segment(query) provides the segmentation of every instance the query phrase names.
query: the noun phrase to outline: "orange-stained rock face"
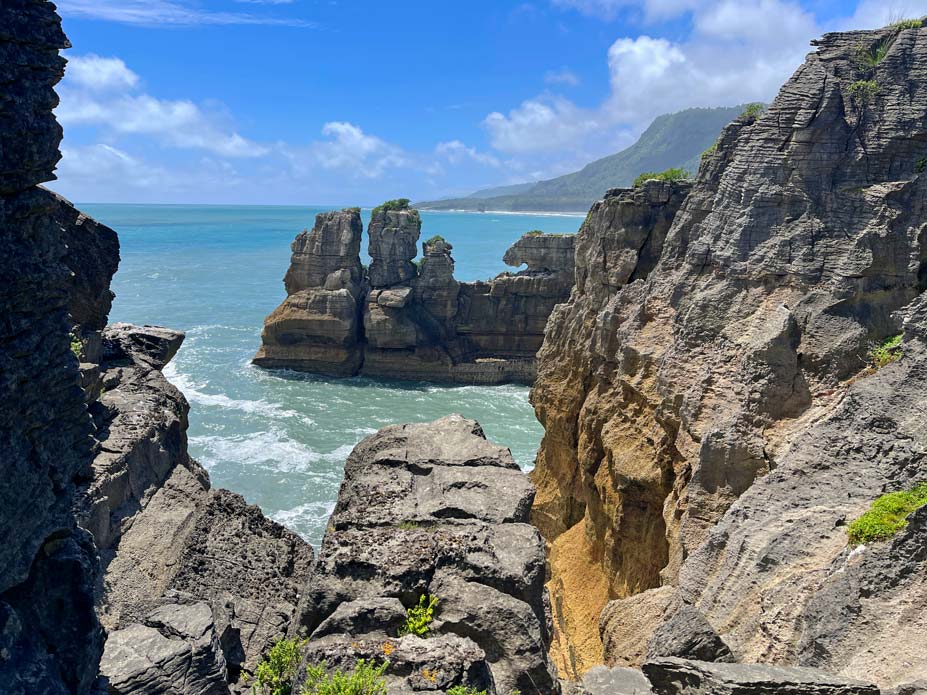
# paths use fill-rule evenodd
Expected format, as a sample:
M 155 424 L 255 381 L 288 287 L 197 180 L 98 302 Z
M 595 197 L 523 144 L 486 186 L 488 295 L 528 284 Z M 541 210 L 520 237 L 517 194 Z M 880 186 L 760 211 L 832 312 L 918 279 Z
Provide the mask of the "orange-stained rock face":
M 673 613 L 674 600 L 694 603 L 739 659 L 805 663 L 850 673 L 861 660 L 862 632 L 827 630 L 813 644 L 797 647 L 806 621 L 836 621 L 849 598 L 825 602 L 809 577 L 828 570 L 846 546 L 842 519 L 888 487 L 903 485 L 912 469 L 817 451 L 818 463 L 809 469 L 811 449 L 798 456 L 795 442 L 834 417 L 852 438 L 863 423 L 849 424 L 841 404 L 850 382 L 863 372 L 870 343 L 902 332 L 902 312 L 927 286 L 927 183 L 922 162 L 927 160 L 927 28 L 891 29 L 827 35 L 762 117 L 743 116 L 725 129 L 690 192 L 668 183 L 650 181 L 637 190 L 614 191 L 593 207 L 576 240 L 576 284 L 570 301 L 553 312 L 539 357 L 539 374 L 531 399 L 546 430 L 533 476 L 538 489 L 533 518 L 548 540 L 559 661 L 581 673 L 602 655 L 610 664 L 639 664 L 647 654 L 621 633 L 630 627 L 647 637 Z M 775 543 L 769 532 L 789 512 L 813 521 L 809 539 L 795 534 L 766 561 L 757 539 Z M 828 478 L 820 509 L 791 509 L 792 491 Z M 674 593 L 679 586 L 681 596 L 663 597 L 670 609 L 643 612 L 623 599 L 651 589 Z M 780 492 L 751 507 L 755 539 L 740 533 L 744 504 L 776 481 Z M 906 418 L 881 435 L 887 451 L 920 436 Z M 881 682 L 892 683 L 912 673 L 901 656 L 883 655 Z M 883 42 L 891 45 L 882 63 L 861 68 L 859 51 Z M 604 649 L 595 639 L 600 628 L 579 617 L 612 601 L 601 627 L 607 637 Z M 878 94 L 865 104 L 851 86 L 862 79 L 878 81 Z M 780 588 L 766 595 L 754 585 L 760 575 Z M 608 587 L 577 595 L 569 586 Z M 860 482 L 853 473 L 866 465 L 872 475 Z M 817 548 L 804 566 L 805 546 Z M 903 400 L 902 415 L 918 404 Z

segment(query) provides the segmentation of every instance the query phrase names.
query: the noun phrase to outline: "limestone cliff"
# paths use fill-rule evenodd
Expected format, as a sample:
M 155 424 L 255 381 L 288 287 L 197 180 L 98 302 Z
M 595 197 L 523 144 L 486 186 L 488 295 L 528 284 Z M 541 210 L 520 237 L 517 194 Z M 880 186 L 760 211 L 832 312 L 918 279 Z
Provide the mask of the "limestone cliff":
M 383 377 L 474 383 L 499 383 L 509 381 L 531 383 L 535 375 L 535 356 L 541 344 L 547 319 L 555 305 L 567 299 L 572 284 L 573 236 L 533 234 L 523 236 L 507 251 L 504 261 L 515 268 L 527 263 L 527 270 L 503 274 L 487 282 L 461 283 L 455 280 L 451 244 L 437 236 L 422 244 L 423 257 L 419 267 L 414 264 L 422 221 L 416 210 L 383 207 L 374 209 L 369 226 L 370 268 L 364 273 L 358 257 L 363 229 L 358 209 L 320 214 L 312 231 L 298 234 L 285 282 L 288 297 L 265 321 L 261 346 L 253 361 L 262 367 L 282 367 L 342 376 L 360 374 Z
M 0 5 L 0 282 L 0 436 L 3 473 L 0 489 L 0 677 L 3 691 L 12 695 L 87 693 L 95 680 L 104 638 L 93 611 L 93 587 L 98 569 L 92 540 L 76 526 L 72 510 L 77 482 L 88 473 L 93 454 L 92 424 L 81 387 L 78 360 L 70 347 L 69 291 L 75 281 L 66 262 L 68 248 L 61 227 L 62 202 L 37 185 L 52 179 L 62 132 L 51 112 L 58 102 L 53 88 L 63 74 L 64 62 L 57 52 L 68 45 L 52 4 L 33 0 L 8 0 Z
M 544 552 L 542 536 L 527 521 L 534 493 L 533 486 L 513 461 L 509 450 L 488 442 L 477 422 L 451 415 L 431 423 L 387 427 L 358 444 L 346 462 L 345 479 L 315 566 L 303 594 L 297 634 L 312 637 L 303 651 L 306 663 L 326 662 L 329 667 L 351 668 L 358 659 L 390 660 L 386 675 L 390 693 L 421 691 L 441 693 L 460 685 L 500 695 L 516 692 L 554 694 L 560 692 L 556 673 L 548 659 L 550 616 L 544 588 Z M 413 635 L 398 636 L 407 612 L 424 594 L 438 597 L 434 621 L 426 638 Z
M 760 118 L 744 116 L 726 128 L 691 190 L 652 181 L 639 190 L 615 192 L 594 206 L 576 241 L 576 285 L 569 303 L 554 310 L 539 358 L 539 376 L 531 398 L 546 430 L 533 478 L 538 488 L 533 517 L 549 542 L 557 657 L 565 672 L 581 673 L 595 662 L 638 665 L 669 641 L 687 650 L 691 629 L 716 634 L 737 660 L 811 665 L 892 685 L 925 677 L 922 660 L 897 644 L 924 644 L 927 628 L 908 611 L 923 611 L 923 556 L 909 549 L 925 540 L 917 517 L 897 540 L 851 553 L 844 525 L 881 494 L 924 480 L 923 295 L 927 285 L 927 28 L 898 26 L 879 30 L 826 35 Z M 876 372 L 867 366 L 870 346 L 904 331 L 902 360 Z

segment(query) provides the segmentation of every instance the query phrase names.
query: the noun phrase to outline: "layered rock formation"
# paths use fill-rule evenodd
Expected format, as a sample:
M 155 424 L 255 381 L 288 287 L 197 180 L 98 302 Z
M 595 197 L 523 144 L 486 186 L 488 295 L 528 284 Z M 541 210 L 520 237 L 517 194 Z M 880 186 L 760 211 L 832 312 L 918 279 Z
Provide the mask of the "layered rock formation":
M 881 494 L 924 480 L 925 290 L 927 286 L 927 130 L 927 28 L 899 26 L 879 30 L 826 35 L 761 118 L 743 117 L 726 128 L 691 190 L 652 181 L 637 191 L 616 191 L 594 207 L 577 237 L 577 283 L 569 303 L 554 310 L 539 358 L 539 376 L 532 398 L 546 432 L 533 477 L 538 489 L 533 518 L 549 541 L 558 664 L 577 674 L 599 661 L 635 667 L 659 653 L 705 649 L 741 661 L 814 666 L 891 686 L 925 677 L 921 646 L 925 641 L 923 573 L 923 530 L 917 515 L 895 540 L 856 550 L 848 547 L 845 525 Z M 877 371 L 867 367 L 870 345 L 903 332 L 903 358 Z
M 423 257 L 419 268 L 414 263 L 422 222 L 416 210 L 386 206 L 373 210 L 369 230 L 370 269 L 362 273 L 359 255 L 362 227 L 357 209 L 320 214 L 312 231 L 300 234 L 294 243 L 291 264 L 285 280 L 288 297 L 265 321 L 261 346 L 253 361 L 260 366 L 303 370 L 341 376 L 360 374 L 383 377 L 474 383 L 532 382 L 535 375 L 535 356 L 541 344 L 547 319 L 555 305 L 567 299 L 572 284 L 573 236 L 536 234 L 522 236 L 507 252 L 503 260 L 514 268 L 527 263 L 527 269 L 514 274 L 503 274 L 488 282 L 460 283 L 455 280 L 451 244 L 437 236 L 422 244 Z
M 81 282 L 68 271 L 66 235 L 81 240 L 85 229 L 62 229 L 62 218 L 77 213 L 37 184 L 52 179 L 62 132 L 51 112 L 58 102 L 53 88 L 63 75 L 64 61 L 57 52 L 68 45 L 52 4 L 30 0 L 11 0 L 0 5 L 0 281 L 0 397 L 0 459 L 4 468 L 0 490 L 0 663 L 0 688 L 12 695 L 87 693 L 95 680 L 104 638 L 93 611 L 93 588 L 97 571 L 95 552 L 90 536 L 77 528 L 72 511 L 77 481 L 88 473 L 93 454 L 92 424 L 85 402 L 77 359 L 69 344 L 69 290 Z M 87 303 L 74 311 L 94 314 L 92 297 L 82 295 Z
M 329 668 L 351 668 L 358 659 L 390 660 L 386 675 L 390 692 L 443 692 L 457 684 L 504 695 L 515 692 L 559 693 L 556 675 L 549 662 L 549 610 L 544 589 L 544 548 L 540 535 L 527 521 L 535 490 L 506 449 L 487 442 L 478 424 L 455 415 L 427 424 L 390 426 L 361 442 L 352 452 L 345 466 L 345 479 L 313 572 L 302 598 L 298 634 L 311 637 L 303 651 L 305 664 L 326 663 Z M 427 637 L 397 636 L 409 609 L 427 594 L 439 598 L 434 621 Z

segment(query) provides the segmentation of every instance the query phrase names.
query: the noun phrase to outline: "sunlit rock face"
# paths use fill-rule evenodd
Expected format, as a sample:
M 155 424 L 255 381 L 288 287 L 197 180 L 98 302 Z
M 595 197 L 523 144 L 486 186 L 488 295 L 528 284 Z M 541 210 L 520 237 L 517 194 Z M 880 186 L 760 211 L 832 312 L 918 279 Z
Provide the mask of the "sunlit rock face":
M 650 637 L 680 610 L 695 608 L 738 660 L 814 666 L 888 686 L 923 678 L 923 662 L 898 645 L 924 641 L 924 624 L 904 619 L 901 605 L 922 605 L 922 560 L 905 559 L 905 547 L 921 536 L 917 523 L 891 544 L 851 554 L 844 525 L 883 492 L 922 481 L 924 389 L 923 293 L 927 284 L 927 28 L 896 27 L 826 35 L 761 117 L 743 116 L 725 129 L 690 190 L 654 180 L 634 191 L 616 191 L 594 206 L 576 241 L 576 285 L 570 300 L 551 314 L 532 398 L 546 431 L 533 477 L 538 489 L 533 518 L 549 542 L 556 651 L 562 671 L 581 672 L 596 662 L 639 666 L 647 657 Z M 876 372 L 867 368 L 870 345 L 904 332 L 903 359 Z

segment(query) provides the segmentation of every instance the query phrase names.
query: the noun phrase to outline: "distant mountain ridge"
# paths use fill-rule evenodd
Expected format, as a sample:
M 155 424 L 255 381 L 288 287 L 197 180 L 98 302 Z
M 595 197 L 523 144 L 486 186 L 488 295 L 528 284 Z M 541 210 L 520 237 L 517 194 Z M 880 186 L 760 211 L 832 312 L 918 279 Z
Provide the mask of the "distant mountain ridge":
M 722 128 L 737 117 L 744 110 L 744 104 L 731 107 L 693 108 L 657 117 L 635 144 L 620 152 L 592 162 L 579 171 L 548 180 L 483 189 L 465 197 L 415 203 L 416 208 L 427 210 L 562 211 L 585 211 L 610 188 L 630 186 L 639 173 L 650 171 L 661 171 L 673 167 L 682 167 L 695 174 L 698 169 L 701 153 L 716 141 Z

